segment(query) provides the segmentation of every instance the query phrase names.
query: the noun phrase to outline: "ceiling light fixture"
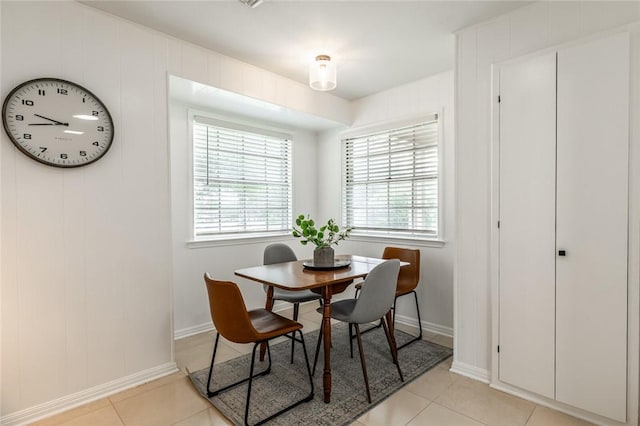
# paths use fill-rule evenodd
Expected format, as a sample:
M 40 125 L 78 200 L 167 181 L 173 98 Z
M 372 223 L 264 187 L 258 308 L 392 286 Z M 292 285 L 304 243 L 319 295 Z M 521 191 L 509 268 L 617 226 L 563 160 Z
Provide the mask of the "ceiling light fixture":
M 328 91 L 333 90 L 336 86 L 336 68 L 335 63 L 331 62 L 331 57 L 327 55 L 318 55 L 310 66 L 309 77 L 309 84 L 312 89 L 320 91 Z
M 254 8 L 261 4 L 263 0 L 238 0 L 242 3 L 249 7 Z

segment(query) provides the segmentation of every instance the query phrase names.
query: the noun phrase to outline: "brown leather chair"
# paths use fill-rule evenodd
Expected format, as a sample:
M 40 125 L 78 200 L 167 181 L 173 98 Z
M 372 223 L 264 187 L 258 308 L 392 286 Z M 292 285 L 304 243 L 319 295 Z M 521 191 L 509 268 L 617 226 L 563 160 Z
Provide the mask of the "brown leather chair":
M 418 340 L 422 340 L 422 331 L 420 314 L 417 294 L 415 290 L 418 285 L 420 277 L 420 250 L 394 247 L 385 247 L 382 257 L 384 259 L 398 259 L 409 264 L 400 268 L 397 284 L 395 297 L 393 305 L 393 322 L 395 326 L 396 301 L 398 297 L 404 296 L 413 293 L 415 300 L 418 319 L 419 335 L 411 340 L 398 347 L 400 349 Z M 361 289 L 362 283 L 356 284 L 356 294 Z M 371 330 L 369 329 L 364 332 Z
M 282 409 L 276 413 L 256 423 L 256 425 L 264 423 L 304 402 L 312 401 L 314 394 L 314 390 L 312 376 L 303 335 L 301 330 L 303 326 L 299 323 L 264 309 L 247 310 L 239 289 L 235 283 L 226 281 L 215 281 L 206 272 L 204 278 L 207 288 L 212 319 L 217 332 L 211 362 L 207 384 L 207 394 L 210 398 L 247 381 L 249 381 L 245 407 L 244 421 L 247 426 L 248 421 L 252 383 L 253 379 L 271 373 L 271 358 L 269 346 L 269 341 L 280 336 L 284 336 L 294 339 L 302 344 L 311 389 L 309 394 L 305 397 Z M 254 343 L 253 349 L 249 377 L 216 390 L 211 390 L 211 383 L 220 334 L 229 341 L 237 343 Z M 254 374 L 254 369 L 256 350 L 262 343 L 266 343 L 269 362 L 268 367 L 261 372 Z M 299 333 L 299 339 L 295 338 L 295 333 Z

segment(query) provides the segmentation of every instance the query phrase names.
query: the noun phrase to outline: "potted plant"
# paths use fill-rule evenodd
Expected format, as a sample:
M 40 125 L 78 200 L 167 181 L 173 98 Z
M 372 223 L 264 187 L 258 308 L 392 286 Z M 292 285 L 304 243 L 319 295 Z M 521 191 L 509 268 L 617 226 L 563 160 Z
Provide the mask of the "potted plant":
M 339 242 L 348 238 L 352 229 L 347 228 L 341 232 L 339 226 L 335 223 L 334 219 L 329 219 L 326 224 L 317 229 L 315 226 L 315 221 L 309 216 L 299 215 L 296 219 L 292 234 L 295 238 L 304 238 L 300 241 L 303 246 L 311 243 L 315 245 L 314 254 L 314 266 L 334 266 L 334 251 L 332 245 L 338 245 Z

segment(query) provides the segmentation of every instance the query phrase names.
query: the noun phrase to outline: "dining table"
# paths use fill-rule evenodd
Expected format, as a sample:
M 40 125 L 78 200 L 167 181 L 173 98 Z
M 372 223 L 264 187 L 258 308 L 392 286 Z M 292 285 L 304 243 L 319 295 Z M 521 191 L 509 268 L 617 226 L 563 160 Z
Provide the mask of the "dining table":
M 271 311 L 273 307 L 273 287 L 294 291 L 309 290 L 322 295 L 322 323 L 324 358 L 323 383 L 324 402 L 329 404 L 331 396 L 331 300 L 333 295 L 343 292 L 355 279 L 365 278 L 374 267 L 386 260 L 375 258 L 353 255 L 336 255 L 333 267 L 315 267 L 312 260 L 302 260 L 250 267 L 236 270 L 235 275 L 253 281 L 264 284 L 268 286 L 265 308 Z M 395 342 L 390 310 L 387 314 L 387 319 L 394 348 Z M 264 360 L 264 346 L 261 350 L 260 359 Z

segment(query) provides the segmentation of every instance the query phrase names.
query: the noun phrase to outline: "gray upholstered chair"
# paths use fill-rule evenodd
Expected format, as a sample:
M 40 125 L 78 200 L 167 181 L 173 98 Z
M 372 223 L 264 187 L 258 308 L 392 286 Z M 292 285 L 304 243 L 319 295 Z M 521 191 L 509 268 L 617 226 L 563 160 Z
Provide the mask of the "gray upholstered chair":
M 391 352 L 393 361 L 396 365 L 401 381 L 404 381 L 397 357 L 397 350 L 393 336 L 389 332 L 386 316 L 395 301 L 396 285 L 400 267 L 400 260 L 394 259 L 385 261 L 374 268 L 367 276 L 357 299 L 347 299 L 337 301 L 331 304 L 331 318 L 349 323 L 350 335 L 352 327 L 355 328 L 363 374 L 366 387 L 368 403 L 371 403 L 371 398 L 365 359 L 359 325 L 379 320 L 381 321 Z M 317 364 L 318 356 L 324 330 L 321 327 L 315 353 L 313 374 Z
M 309 290 L 295 291 L 286 290 L 274 287 L 273 298 L 274 301 L 279 300 L 285 301 L 293 304 L 293 320 L 297 321 L 299 313 L 299 304 L 305 302 L 315 300 L 322 301 L 322 296 Z M 293 251 L 288 245 L 279 243 L 269 245 L 265 248 L 263 256 L 263 264 L 266 265 L 292 261 L 296 261 L 297 257 Z M 291 362 L 293 364 L 295 340 L 292 339 L 291 354 Z M 269 286 L 265 285 L 263 287 L 266 293 Z

